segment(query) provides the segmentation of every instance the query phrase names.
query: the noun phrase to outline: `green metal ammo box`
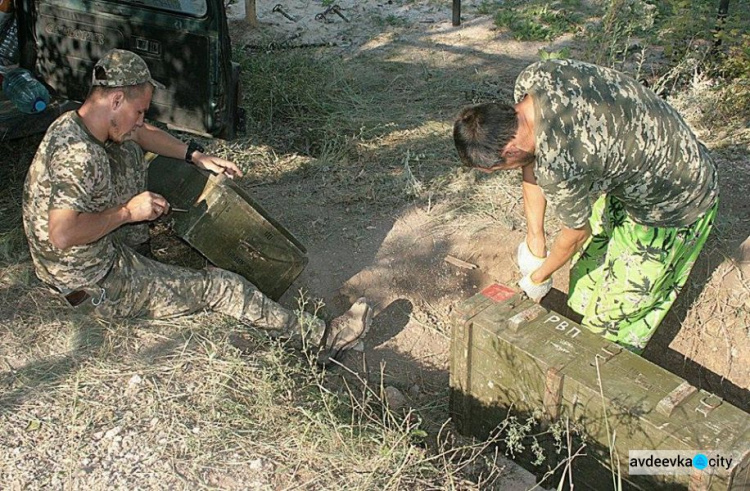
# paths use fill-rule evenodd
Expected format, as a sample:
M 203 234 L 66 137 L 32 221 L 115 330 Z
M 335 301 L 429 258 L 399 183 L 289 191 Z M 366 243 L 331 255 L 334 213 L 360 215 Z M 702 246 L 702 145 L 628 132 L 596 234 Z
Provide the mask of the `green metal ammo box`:
M 581 426 L 587 439 L 586 455 L 573 460 L 573 480 L 577 487 L 592 489 L 611 489 L 613 482 L 611 471 L 613 461 L 618 461 L 624 489 L 750 490 L 750 415 L 716 396 L 691 386 L 683 379 L 587 330 L 574 322 L 531 301 L 506 286 L 494 284 L 459 305 L 453 315 L 450 373 L 450 411 L 459 432 L 484 439 L 509 415 L 542 414 L 543 423 L 550 426 L 555 421 L 568 420 Z M 729 469 L 708 471 L 691 470 L 689 474 L 657 475 L 628 475 L 629 450 L 661 450 L 717 452 L 735 457 Z
M 308 260 L 304 246 L 233 181 L 222 174 L 216 175 L 180 160 L 159 156 L 151 162 L 148 175 L 148 189 L 165 197 L 173 208 L 187 210 L 186 212 L 172 212 L 173 228 L 175 233 L 200 252 L 216 266 L 238 273 L 253 283 L 265 294 L 277 301 L 303 270 Z

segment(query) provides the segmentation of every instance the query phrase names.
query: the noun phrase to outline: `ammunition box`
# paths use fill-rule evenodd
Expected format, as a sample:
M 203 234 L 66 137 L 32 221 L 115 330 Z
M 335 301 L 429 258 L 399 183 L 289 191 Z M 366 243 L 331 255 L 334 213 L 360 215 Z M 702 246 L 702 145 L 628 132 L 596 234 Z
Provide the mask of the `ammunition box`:
M 215 266 L 237 273 L 250 280 L 260 291 L 277 301 L 303 270 L 308 261 L 305 248 L 291 233 L 275 220 L 238 185 L 223 174 L 216 175 L 181 160 L 159 156 L 151 162 L 148 174 L 148 189 L 166 198 L 173 209 L 186 210 L 170 213 L 175 233 L 205 256 Z
M 585 455 L 573 459 L 573 479 L 577 488 L 610 489 L 613 483 L 612 468 L 619 469 L 625 489 L 750 490 L 750 415 L 712 394 L 691 386 L 683 379 L 599 336 L 559 314 L 549 311 L 507 287 L 495 284 L 460 304 L 453 314 L 450 372 L 450 412 L 459 432 L 484 439 L 509 416 L 539 414 L 547 427 L 557 421 L 570 421 L 583 428 L 586 439 Z M 628 475 L 629 450 L 664 450 L 713 452 L 735 456 L 729 469 L 688 470 L 689 474 L 655 475 Z

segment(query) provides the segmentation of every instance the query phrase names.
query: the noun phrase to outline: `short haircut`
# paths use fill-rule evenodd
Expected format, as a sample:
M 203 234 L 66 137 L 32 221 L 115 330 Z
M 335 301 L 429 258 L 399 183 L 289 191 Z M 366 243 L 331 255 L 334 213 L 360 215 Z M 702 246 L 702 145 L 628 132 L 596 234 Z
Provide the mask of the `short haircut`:
M 141 96 L 147 87 L 151 86 L 150 82 L 145 82 L 141 84 L 136 85 L 117 87 L 93 86 L 90 89 L 88 97 L 96 95 L 102 96 L 115 91 L 123 91 L 127 100 L 131 100 Z
M 504 147 L 516 134 L 518 127 L 518 120 L 514 106 L 503 103 L 484 103 L 464 108 L 459 114 L 454 124 L 453 136 L 455 145 L 462 163 L 466 166 L 473 167 L 492 167 L 502 160 L 500 154 Z

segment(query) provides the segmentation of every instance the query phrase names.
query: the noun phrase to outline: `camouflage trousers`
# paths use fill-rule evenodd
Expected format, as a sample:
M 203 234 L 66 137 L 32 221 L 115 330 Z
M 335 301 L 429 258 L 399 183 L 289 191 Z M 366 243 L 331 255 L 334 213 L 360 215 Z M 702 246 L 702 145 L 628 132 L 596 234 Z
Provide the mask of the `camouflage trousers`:
M 325 323 L 320 319 L 306 312 L 298 314 L 287 309 L 268 298 L 251 283 L 240 275 L 218 268 L 199 270 L 169 265 L 144 257 L 118 241 L 117 245 L 118 253 L 116 261 L 107 276 L 97 284 L 84 289 L 91 297 L 75 309 L 103 318 L 143 318 L 160 319 L 176 317 L 207 310 L 218 312 L 232 317 L 245 324 L 264 329 L 272 336 L 294 339 L 301 342 L 303 337 L 313 345 L 317 345 L 323 337 Z
M 133 249 L 148 251 L 149 228 L 147 223 L 126 224 L 112 233 L 118 254 L 115 263 L 105 278 L 97 284 L 83 289 L 92 297 L 75 309 L 103 318 L 141 318 L 162 319 L 186 315 L 206 310 L 218 312 L 232 317 L 245 324 L 264 329 L 271 335 L 301 341 L 303 336 L 311 345 L 318 345 L 323 336 L 325 325 L 322 320 L 305 312 L 298 315 L 268 298 L 244 277 L 228 271 L 216 268 L 197 270 L 164 264 L 145 257 Z M 110 154 L 116 201 L 122 204 L 146 189 L 148 162 L 144 159 L 135 161 L 130 153 Z
M 582 249 L 571 268 L 568 306 L 583 316 L 582 325 L 636 353 L 641 352 L 671 307 L 688 278 L 690 272 L 711 231 L 718 204 L 714 204 L 706 213 L 693 224 L 683 227 L 650 227 L 634 223 L 617 199 L 603 196 L 595 203 L 591 220 L 592 236 Z

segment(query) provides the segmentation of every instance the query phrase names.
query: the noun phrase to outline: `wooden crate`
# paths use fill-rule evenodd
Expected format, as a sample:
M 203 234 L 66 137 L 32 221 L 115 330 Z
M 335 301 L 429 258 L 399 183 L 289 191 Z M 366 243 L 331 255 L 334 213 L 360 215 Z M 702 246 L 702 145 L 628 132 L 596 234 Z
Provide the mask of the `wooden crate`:
M 509 415 L 543 414 L 542 422 L 548 425 L 561 419 L 579 424 L 587 438 L 586 456 L 575 459 L 574 474 L 576 487 L 595 489 L 612 489 L 611 463 L 617 459 L 626 486 L 637 489 L 750 490 L 750 415 L 714 395 L 691 386 L 683 379 L 595 334 L 557 313 L 549 311 L 506 286 L 494 284 L 459 305 L 453 317 L 450 377 L 451 396 L 450 411 L 459 432 L 484 439 Z M 717 451 L 736 456 L 728 471 L 695 471 L 689 475 L 648 476 L 628 475 L 628 454 L 629 450 L 686 450 Z M 616 436 L 614 447 L 609 444 L 612 433 Z M 616 459 L 610 458 L 610 450 L 616 450 Z

